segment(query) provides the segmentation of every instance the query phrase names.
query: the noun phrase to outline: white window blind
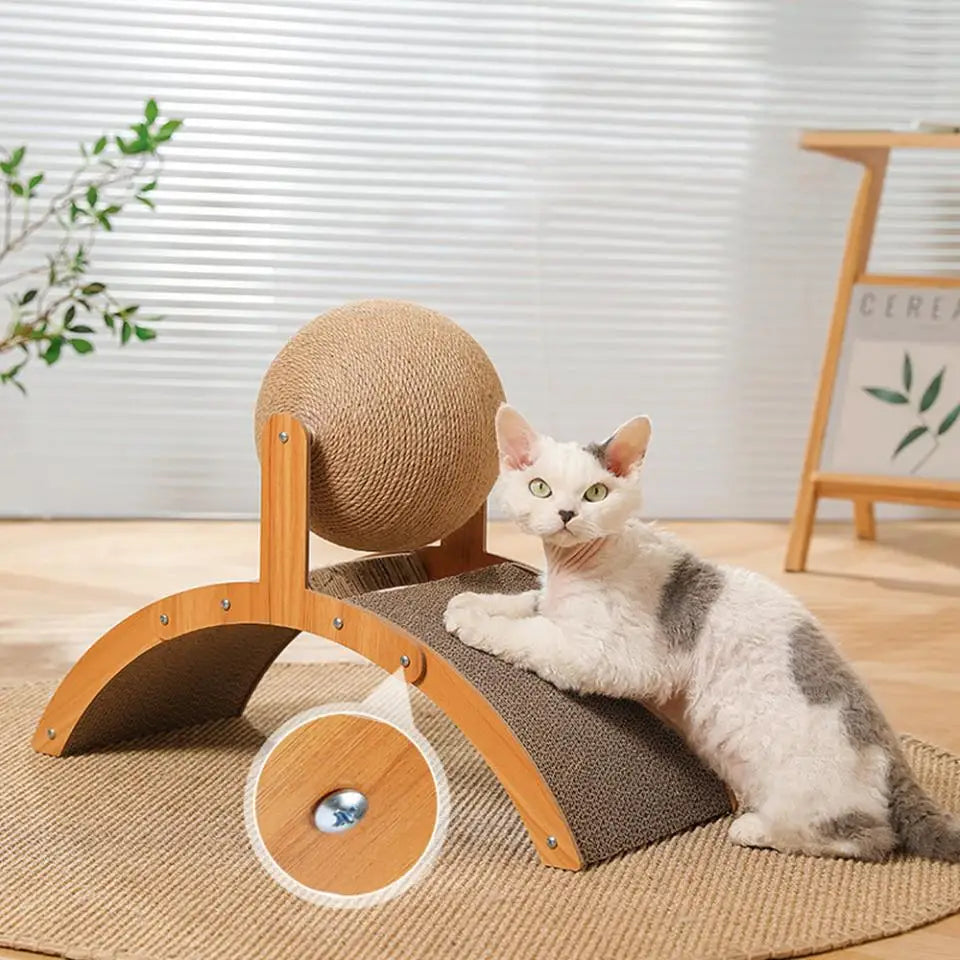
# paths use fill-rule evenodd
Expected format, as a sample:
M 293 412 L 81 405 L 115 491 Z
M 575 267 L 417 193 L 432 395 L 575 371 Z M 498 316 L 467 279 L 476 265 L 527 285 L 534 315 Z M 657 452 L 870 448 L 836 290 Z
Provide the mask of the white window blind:
M 631 414 L 648 411 L 655 423 L 648 478 L 648 509 L 659 516 L 784 517 L 791 509 L 857 167 L 796 150 L 797 130 L 805 126 L 886 126 L 923 118 L 960 118 L 960 8 L 953 0 L 524 2 L 472 0 L 283 0 L 269 3 L 226 0 L 6 0 L 0 7 L 0 144 L 29 143 L 30 157 L 55 182 L 69 172 L 78 142 L 133 121 L 148 95 L 186 123 L 169 148 L 154 215 L 143 209 L 122 215 L 95 248 L 96 273 L 124 295 L 165 316 L 156 342 L 74 358 L 26 377 L 30 398 L 0 389 L 0 512 L 9 515 L 130 516 L 254 515 L 258 482 L 250 416 L 260 376 L 278 347 L 305 320 L 339 302 L 373 296 L 415 300 L 445 312 L 475 334 L 497 363 L 511 400 L 545 429 L 564 437 L 599 439 Z M 918 273 L 955 270 L 960 249 L 960 156 L 895 155 L 873 266 Z

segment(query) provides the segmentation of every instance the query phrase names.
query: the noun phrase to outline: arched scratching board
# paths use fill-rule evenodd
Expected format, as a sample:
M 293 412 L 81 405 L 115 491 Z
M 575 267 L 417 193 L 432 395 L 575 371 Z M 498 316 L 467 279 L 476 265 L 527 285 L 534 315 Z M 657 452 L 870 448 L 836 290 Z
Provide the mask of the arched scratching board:
M 213 584 L 179 593 L 146 606 L 107 632 L 84 654 L 57 689 L 40 720 L 32 744 L 37 751 L 54 756 L 74 754 L 159 731 L 240 714 L 265 671 L 301 630 L 329 637 L 390 672 L 398 669 L 453 721 L 481 753 L 515 805 L 544 864 L 573 870 L 730 812 L 725 787 L 686 750 L 679 737 L 637 703 L 563 693 L 537 677 L 460 643 L 442 629 L 442 612 L 450 597 L 465 589 L 511 592 L 532 588 L 535 572 L 486 552 L 483 504 L 462 526 L 436 544 L 398 555 L 369 557 L 309 574 L 307 544 L 311 478 L 311 437 L 297 418 L 288 413 L 275 413 L 264 419 L 260 444 L 262 468 L 260 574 L 258 581 Z

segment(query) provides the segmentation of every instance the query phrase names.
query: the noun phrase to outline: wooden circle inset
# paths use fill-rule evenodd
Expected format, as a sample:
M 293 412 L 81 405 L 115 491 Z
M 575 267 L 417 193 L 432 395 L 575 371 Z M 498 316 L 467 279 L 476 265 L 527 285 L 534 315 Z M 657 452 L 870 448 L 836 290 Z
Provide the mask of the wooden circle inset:
M 255 798 L 255 814 L 260 835 L 273 860 L 296 881 L 313 890 L 344 895 L 360 895 L 384 888 L 410 870 L 430 843 L 437 817 L 436 785 L 426 759 L 412 740 L 392 725 L 369 717 L 349 714 L 329 714 L 312 719 L 283 738 L 269 754 L 258 780 Z M 361 791 L 367 797 L 368 811 L 354 827 L 341 833 L 323 833 L 314 824 L 314 811 L 318 802 L 332 791 L 349 788 Z

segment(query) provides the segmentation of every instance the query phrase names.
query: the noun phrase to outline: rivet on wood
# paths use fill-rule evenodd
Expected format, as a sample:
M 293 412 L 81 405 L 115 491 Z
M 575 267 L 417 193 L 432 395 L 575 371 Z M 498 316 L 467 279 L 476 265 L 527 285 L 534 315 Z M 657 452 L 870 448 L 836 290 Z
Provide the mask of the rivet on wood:
M 401 666 L 405 668 L 410 666 L 410 657 L 404 654 L 400 658 L 400 662 Z
M 283 431 L 281 431 L 278 436 L 281 443 L 284 444 L 288 442 L 289 437 L 287 433 Z
M 225 598 L 221 600 L 221 604 L 222 609 L 226 611 L 230 609 L 231 603 L 229 599 Z
M 555 849 L 558 844 L 556 837 L 551 835 L 546 838 L 547 845 L 549 849 Z
M 56 730 L 53 728 L 47 728 L 46 735 L 49 740 L 54 740 L 56 737 Z
M 167 614 L 161 614 L 159 618 L 161 625 L 165 626 L 169 624 L 169 618 Z
M 335 617 L 332 622 L 334 629 L 338 630 L 342 629 L 343 625 L 343 620 L 339 617 Z

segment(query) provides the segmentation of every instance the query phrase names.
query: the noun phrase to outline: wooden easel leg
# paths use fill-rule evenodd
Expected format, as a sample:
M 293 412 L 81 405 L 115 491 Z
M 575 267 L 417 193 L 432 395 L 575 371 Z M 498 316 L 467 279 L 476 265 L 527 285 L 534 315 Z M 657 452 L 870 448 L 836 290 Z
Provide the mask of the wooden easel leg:
M 853 288 L 866 269 L 880 202 L 889 153 L 887 147 L 860 151 L 848 158 L 863 164 L 863 173 L 851 216 L 829 333 L 821 369 L 818 388 L 802 470 L 801 479 L 785 564 L 786 571 L 797 572 L 805 569 L 810 538 L 812 532 L 818 496 L 816 475 L 826 434 L 835 381 L 843 343 L 847 315 Z M 855 513 L 858 533 L 873 528 L 872 509 L 868 504 L 869 525 L 858 504 Z
M 874 505 L 872 501 L 857 498 L 854 502 L 854 520 L 857 539 L 872 541 L 876 539 L 876 531 Z
M 805 570 L 811 537 L 813 530 L 818 500 L 815 484 L 806 477 L 802 482 L 791 526 L 789 542 L 785 566 L 786 572 L 801 572 Z

